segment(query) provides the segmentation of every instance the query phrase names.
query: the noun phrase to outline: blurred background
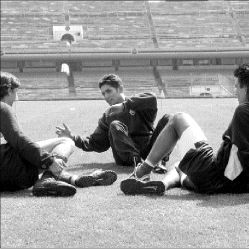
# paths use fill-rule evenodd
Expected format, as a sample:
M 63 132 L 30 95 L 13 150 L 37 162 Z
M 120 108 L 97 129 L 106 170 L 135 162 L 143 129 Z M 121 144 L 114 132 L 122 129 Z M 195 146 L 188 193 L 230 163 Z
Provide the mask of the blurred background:
M 238 65 L 249 61 L 249 1 L 210 1 L 1 1 L 1 70 L 11 72 L 21 79 L 20 100 L 73 99 L 98 99 L 102 98 L 98 88 L 98 79 L 108 73 L 116 73 L 123 79 L 126 95 L 131 95 L 139 92 L 152 91 L 160 98 L 205 97 L 234 97 L 234 82 L 232 71 Z

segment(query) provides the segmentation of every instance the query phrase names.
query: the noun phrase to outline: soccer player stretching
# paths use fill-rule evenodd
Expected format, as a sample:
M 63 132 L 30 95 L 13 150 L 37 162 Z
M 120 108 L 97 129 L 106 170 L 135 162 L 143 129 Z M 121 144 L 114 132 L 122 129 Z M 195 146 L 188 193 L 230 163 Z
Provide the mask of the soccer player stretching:
M 126 194 L 151 194 L 162 195 L 167 190 L 174 187 L 181 187 L 201 193 L 238 193 L 249 192 L 249 64 L 243 64 L 233 71 L 236 79 L 236 91 L 239 104 L 227 129 L 222 136 L 223 141 L 217 153 L 215 155 L 203 132 L 199 126 L 191 116 L 185 113 L 175 113 L 165 128 L 162 130 L 145 161 L 136 167 L 133 174 L 127 179 L 121 182 L 121 190 Z M 161 158 L 173 149 L 177 142 L 181 153 L 180 163 L 167 173 L 162 181 L 150 181 L 149 176 L 154 166 L 158 163 Z

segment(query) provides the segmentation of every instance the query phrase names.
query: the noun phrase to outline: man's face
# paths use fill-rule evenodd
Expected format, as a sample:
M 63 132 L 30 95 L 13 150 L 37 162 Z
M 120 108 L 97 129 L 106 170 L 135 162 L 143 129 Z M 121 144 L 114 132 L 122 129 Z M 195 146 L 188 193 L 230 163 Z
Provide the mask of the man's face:
M 121 103 L 123 102 L 122 93 L 122 89 L 120 88 L 115 88 L 109 85 L 105 84 L 100 88 L 101 92 L 104 97 L 106 101 L 110 106 L 116 104 Z
M 247 88 L 245 86 L 241 88 L 239 83 L 237 78 L 236 80 L 235 88 L 236 94 L 236 95 L 238 99 L 239 104 L 243 103 L 247 101 L 247 94 L 246 96 Z
M 8 104 L 12 106 L 15 101 L 18 101 L 18 93 L 17 95 L 18 88 L 13 88 L 15 89 L 9 89 L 8 92 L 8 99 L 7 97 Z

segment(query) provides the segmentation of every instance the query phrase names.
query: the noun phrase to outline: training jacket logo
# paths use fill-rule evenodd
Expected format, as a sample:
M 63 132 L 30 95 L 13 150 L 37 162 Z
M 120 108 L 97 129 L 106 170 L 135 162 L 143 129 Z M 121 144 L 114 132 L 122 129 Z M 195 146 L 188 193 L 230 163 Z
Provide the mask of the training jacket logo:
M 133 110 L 131 110 L 129 111 L 130 115 L 134 116 L 135 115 L 135 111 Z

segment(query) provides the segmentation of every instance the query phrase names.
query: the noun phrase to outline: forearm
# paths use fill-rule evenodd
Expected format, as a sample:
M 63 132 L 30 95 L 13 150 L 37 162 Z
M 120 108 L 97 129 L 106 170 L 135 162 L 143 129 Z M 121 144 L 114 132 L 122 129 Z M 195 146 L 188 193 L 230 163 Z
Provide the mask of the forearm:
M 75 146 L 85 151 L 91 152 L 89 151 L 94 151 L 94 147 L 93 149 L 89 142 L 89 139 L 84 138 L 78 135 L 74 136 L 72 137 L 74 138 L 72 138 L 75 143 Z
M 99 136 L 100 139 L 92 134 L 91 136 L 87 137 L 74 136 L 73 141 L 75 142 L 75 146 L 83 150 L 83 151 L 92 152 L 90 151 L 100 152 L 98 153 L 103 152 L 109 149 L 110 146 L 109 141 L 110 140 L 106 140 L 106 138 L 101 139 Z

